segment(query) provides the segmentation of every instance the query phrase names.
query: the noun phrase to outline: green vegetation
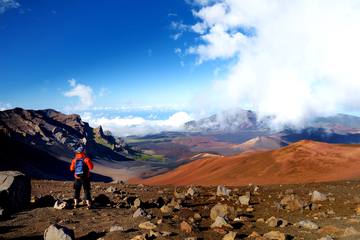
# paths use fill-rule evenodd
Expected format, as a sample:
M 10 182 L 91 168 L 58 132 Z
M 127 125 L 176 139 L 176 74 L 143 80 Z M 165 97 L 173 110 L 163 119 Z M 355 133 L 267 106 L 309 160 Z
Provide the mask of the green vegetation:
M 136 159 L 134 160 L 145 161 L 154 161 L 165 162 L 166 160 L 166 159 L 163 155 L 155 154 L 149 154 L 141 152 L 141 153 L 136 154 L 134 158 Z
M 112 149 L 115 147 L 111 144 L 106 140 L 97 134 L 96 134 L 94 130 L 94 138 L 95 142 L 108 148 Z

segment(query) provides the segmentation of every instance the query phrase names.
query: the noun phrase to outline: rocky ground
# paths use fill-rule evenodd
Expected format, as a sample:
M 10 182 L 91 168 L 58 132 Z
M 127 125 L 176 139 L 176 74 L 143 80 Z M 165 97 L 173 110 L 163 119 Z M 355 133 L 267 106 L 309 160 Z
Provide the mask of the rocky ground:
M 0 221 L 0 239 L 43 239 L 44 231 L 52 224 L 58 224 L 74 231 L 76 239 L 228 239 L 360 239 L 360 181 L 344 181 L 340 182 L 292 185 L 284 185 L 231 187 L 227 188 L 220 186 L 209 187 L 191 186 L 183 187 L 131 185 L 119 183 L 108 184 L 102 183 L 92 183 L 94 202 L 95 209 L 87 210 L 84 206 L 73 210 L 71 205 L 72 187 L 72 182 L 48 181 L 32 180 L 32 204 L 30 208 Z M 59 200 L 56 204 L 58 209 L 54 208 L 55 200 Z

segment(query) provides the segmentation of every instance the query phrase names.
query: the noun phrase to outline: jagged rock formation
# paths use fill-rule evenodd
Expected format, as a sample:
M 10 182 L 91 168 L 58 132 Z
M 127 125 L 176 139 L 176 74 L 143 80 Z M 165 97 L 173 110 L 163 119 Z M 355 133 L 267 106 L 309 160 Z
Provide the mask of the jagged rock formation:
M 134 151 L 120 138 L 116 138 L 109 132 L 104 133 L 101 126 L 94 129 L 87 123 L 82 121 L 79 115 L 75 114 L 67 115 L 51 109 L 41 110 L 27 110 L 19 108 L 8 110 L 0 112 L 0 135 L 1 163 L 0 170 L 12 169 L 23 170 L 32 177 L 47 178 L 57 175 L 55 167 L 59 167 L 63 171 L 68 162 L 73 156 L 74 150 L 81 144 L 86 144 L 87 153 L 90 157 L 104 160 L 121 161 L 126 161 L 131 160 L 131 155 Z M 63 174 L 59 173 L 59 176 L 69 176 L 63 173 Z

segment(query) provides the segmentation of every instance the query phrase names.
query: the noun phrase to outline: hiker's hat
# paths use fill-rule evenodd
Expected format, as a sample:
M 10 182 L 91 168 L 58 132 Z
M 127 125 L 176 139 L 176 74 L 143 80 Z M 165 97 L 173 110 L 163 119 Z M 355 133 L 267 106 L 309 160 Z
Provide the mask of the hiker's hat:
M 75 151 L 76 153 L 80 153 L 84 152 L 84 148 L 82 146 L 78 147 Z

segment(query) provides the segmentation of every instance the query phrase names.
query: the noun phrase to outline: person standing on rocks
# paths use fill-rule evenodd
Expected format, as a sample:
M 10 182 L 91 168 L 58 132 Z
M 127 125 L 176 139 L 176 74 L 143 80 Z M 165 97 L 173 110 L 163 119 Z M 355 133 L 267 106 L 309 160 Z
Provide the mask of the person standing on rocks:
M 91 199 L 90 170 L 92 170 L 94 166 L 90 158 L 86 156 L 84 147 L 80 146 L 80 147 L 76 149 L 75 158 L 74 158 L 71 163 L 70 170 L 74 172 L 75 181 L 74 179 L 74 208 L 77 208 L 79 203 L 80 195 L 81 188 L 83 187 L 84 193 L 84 199 L 86 200 L 87 208 L 90 209 L 91 207 Z

